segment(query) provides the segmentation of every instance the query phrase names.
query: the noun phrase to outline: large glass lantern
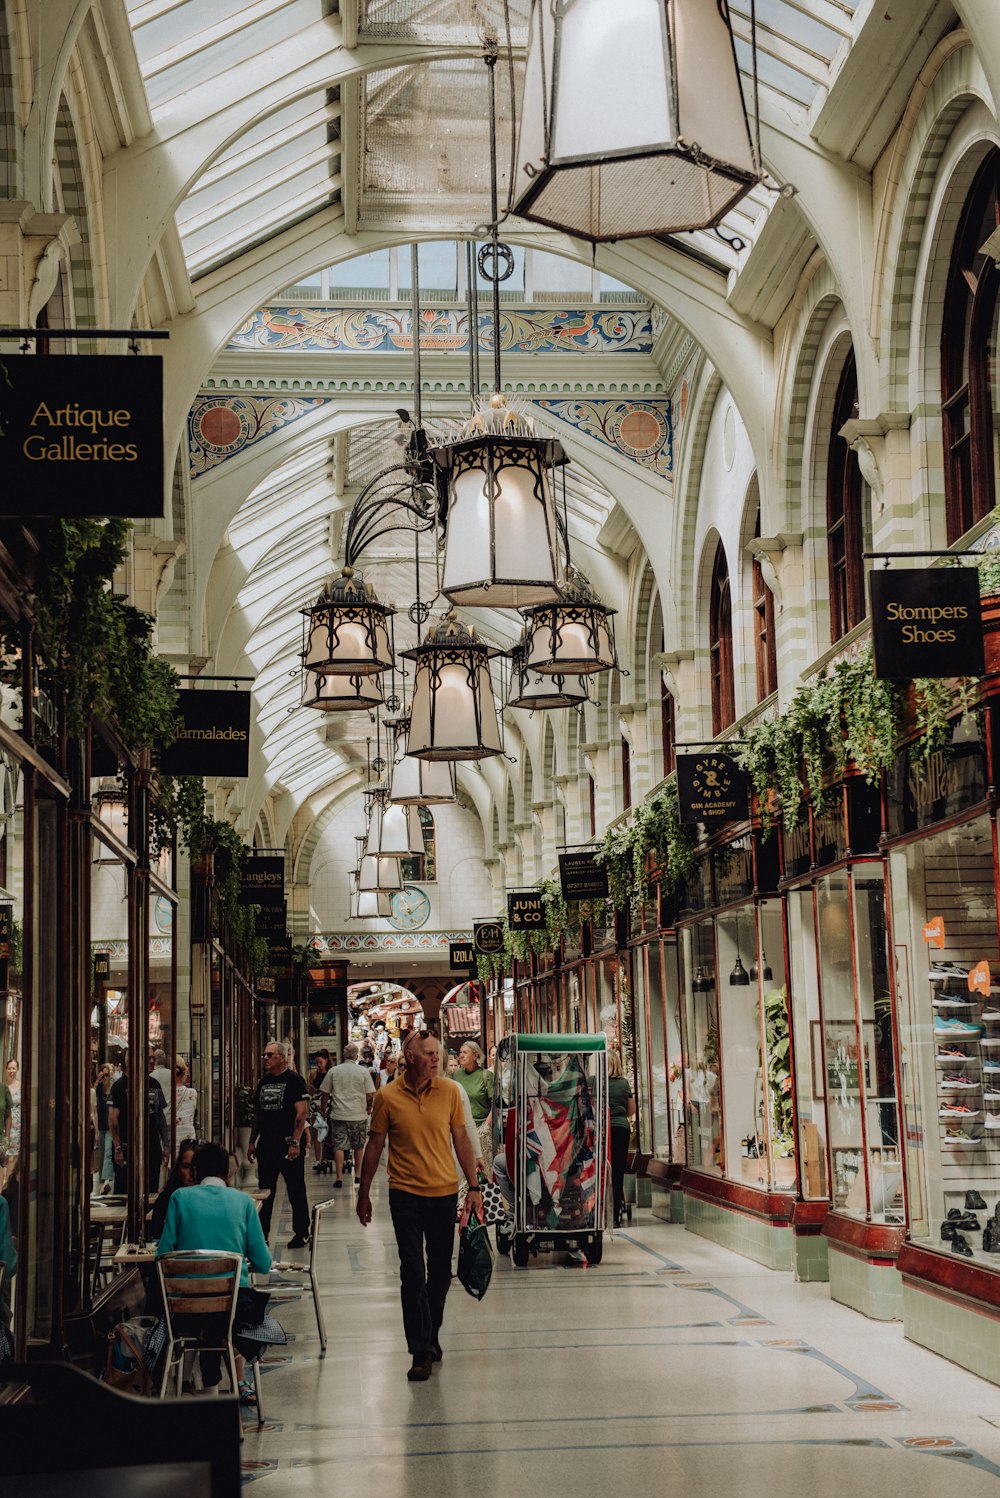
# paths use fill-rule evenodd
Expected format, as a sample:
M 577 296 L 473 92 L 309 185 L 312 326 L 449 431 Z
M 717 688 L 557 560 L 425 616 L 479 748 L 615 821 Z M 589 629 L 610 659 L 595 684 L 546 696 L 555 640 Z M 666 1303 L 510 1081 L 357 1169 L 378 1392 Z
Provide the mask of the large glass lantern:
M 302 705 L 327 713 L 373 710 L 384 703 L 381 680 L 378 676 L 353 676 L 313 675 L 307 671 L 303 677 Z
M 391 778 L 389 801 L 394 805 L 418 807 L 422 805 L 446 804 L 456 799 L 454 765 L 446 761 L 435 762 L 415 758 L 406 753 L 406 742 L 410 721 L 408 717 L 397 719 L 394 726 L 396 734 L 396 752 Z
M 512 198 L 513 212 L 594 242 L 648 235 L 662 235 L 714 226 L 760 179 L 746 112 L 726 0 L 559 0 L 534 0 Z
M 508 706 L 529 711 L 581 706 L 589 697 L 586 678 L 580 675 L 566 675 L 554 673 L 539 674 L 536 670 L 528 668 L 525 663 L 525 650 L 523 645 L 513 651 Z
M 365 852 L 371 855 L 400 858 L 423 854 L 424 850 L 423 836 L 418 807 L 391 804 L 387 799 L 387 791 L 381 791 L 373 802 Z
M 391 915 L 391 895 L 387 893 L 360 891 L 357 886 L 358 871 L 351 871 L 350 904 L 349 919 L 362 919 L 385 918 Z
M 395 857 L 371 855 L 365 852 L 360 861 L 358 877 L 358 888 L 360 892 L 381 893 L 389 895 L 403 889 L 399 859 Z
M 418 759 L 449 761 L 481 759 L 503 752 L 489 665 L 490 659 L 503 653 L 479 638 L 450 613 L 426 636 L 423 642 L 403 655 L 416 664 L 407 754 Z
M 387 622 L 395 612 L 392 607 L 379 602 L 372 588 L 351 567 L 344 567 L 340 575 L 325 586 L 316 603 L 310 608 L 302 611 L 306 620 L 303 660 L 306 670 L 322 675 L 361 676 L 380 673 L 390 668 L 393 662 Z
M 454 604 L 520 608 L 557 599 L 562 571 L 554 501 L 553 468 L 568 461 L 559 441 L 534 435 L 531 420 L 507 407 L 503 395 L 495 395 L 470 420 L 455 441 L 433 448 L 432 457 L 446 478 L 448 498 L 442 590 Z
M 562 600 L 554 605 L 537 607 L 526 612 L 527 621 L 524 666 L 528 672 L 566 676 L 588 675 L 618 667 L 611 617 L 616 611 L 603 604 L 582 574 L 573 571 L 563 590 Z

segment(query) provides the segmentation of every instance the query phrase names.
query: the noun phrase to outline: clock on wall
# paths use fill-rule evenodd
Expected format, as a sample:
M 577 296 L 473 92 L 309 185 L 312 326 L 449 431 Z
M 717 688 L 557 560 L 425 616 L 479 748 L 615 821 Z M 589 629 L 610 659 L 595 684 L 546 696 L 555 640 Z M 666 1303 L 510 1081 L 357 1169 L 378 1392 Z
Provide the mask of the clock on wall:
M 391 913 L 388 919 L 390 926 L 401 931 L 410 931 L 418 929 L 425 924 L 430 914 L 430 900 L 427 894 L 416 886 L 404 885 L 403 889 L 392 894 L 391 899 Z

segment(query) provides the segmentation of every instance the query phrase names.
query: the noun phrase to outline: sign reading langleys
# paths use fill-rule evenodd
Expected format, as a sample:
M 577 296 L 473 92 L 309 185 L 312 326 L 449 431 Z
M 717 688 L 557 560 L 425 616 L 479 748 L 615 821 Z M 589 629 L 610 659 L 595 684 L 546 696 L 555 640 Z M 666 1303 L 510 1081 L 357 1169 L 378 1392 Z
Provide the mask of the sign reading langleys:
M 4 516 L 112 516 L 162 518 L 164 507 L 162 358 L 150 355 L 52 355 L 44 357 L 25 355 L 4 360 L 4 378 L 0 380 L 0 464 L 5 472 L 0 511 Z
M 247 857 L 240 870 L 240 896 L 246 903 L 272 907 L 284 905 L 284 856 L 279 854 L 273 856 L 263 855 Z

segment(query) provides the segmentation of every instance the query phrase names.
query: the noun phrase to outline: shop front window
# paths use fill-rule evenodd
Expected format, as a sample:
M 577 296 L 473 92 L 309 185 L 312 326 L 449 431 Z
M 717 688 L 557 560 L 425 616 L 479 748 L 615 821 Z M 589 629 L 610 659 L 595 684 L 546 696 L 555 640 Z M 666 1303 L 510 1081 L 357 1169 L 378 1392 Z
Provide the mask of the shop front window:
M 761 1038 L 759 985 L 750 981 L 748 971 L 754 946 L 753 907 L 748 905 L 735 912 L 720 916 L 717 923 L 718 959 L 718 995 L 720 1015 L 721 1069 L 724 1082 L 724 1156 L 727 1176 L 755 1185 L 768 1186 L 767 1133 L 763 1072 L 760 1062 Z
M 895 977 L 899 1012 L 910 1234 L 925 1247 L 993 1267 L 1000 1267 L 1000 1224 L 994 1214 L 1000 1192 L 1000 1003 L 994 990 L 1000 970 L 995 889 L 993 831 L 990 818 L 984 814 L 895 848 L 890 855 Z
M 786 906 L 789 931 L 790 979 L 792 1016 L 795 1038 L 795 1093 L 797 1109 L 801 1193 L 805 1198 L 822 1200 L 830 1197 L 827 1170 L 827 1135 L 821 1017 L 817 965 L 817 944 L 813 888 L 809 886 L 788 891 Z
M 685 1079 L 688 1116 L 687 1140 L 689 1165 L 707 1173 L 722 1174 L 723 1158 L 720 1071 L 720 1046 L 714 933 L 712 921 L 703 921 L 683 929 L 683 945 L 689 1053 Z

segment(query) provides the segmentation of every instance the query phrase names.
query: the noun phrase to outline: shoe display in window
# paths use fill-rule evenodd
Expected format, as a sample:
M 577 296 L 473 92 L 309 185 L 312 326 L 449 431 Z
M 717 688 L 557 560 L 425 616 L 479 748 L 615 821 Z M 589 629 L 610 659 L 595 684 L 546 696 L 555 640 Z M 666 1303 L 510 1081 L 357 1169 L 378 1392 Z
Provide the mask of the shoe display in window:
M 967 1053 L 959 1049 L 945 1045 L 941 1045 L 938 1049 L 936 1054 L 937 1060 L 942 1062 L 955 1061 L 967 1061 Z
M 942 1142 L 945 1147 L 955 1147 L 978 1146 L 983 1143 L 983 1137 L 971 1135 L 960 1128 L 948 1128 L 945 1132 Z
M 973 1257 L 973 1252 L 967 1240 L 962 1234 L 958 1233 L 951 1242 L 951 1252 L 967 1257 Z
M 940 1084 L 941 1092 L 975 1089 L 981 1085 L 974 1077 L 967 1073 L 950 1073 Z
M 928 977 L 929 983 L 933 985 L 942 984 L 949 980 L 956 980 L 966 981 L 968 974 L 968 970 L 953 964 L 943 963 L 932 963 Z
M 936 1017 L 934 1027 L 934 1035 L 944 1035 L 953 1039 L 966 1036 L 969 1040 L 979 1039 L 981 1028 L 978 1024 L 969 1023 L 953 1017 Z
M 957 1101 L 952 1101 L 944 1104 L 939 1111 L 939 1118 L 953 1118 L 970 1120 L 979 1119 L 983 1116 L 981 1110 L 971 1108 Z
M 976 1189 L 971 1189 L 966 1192 L 965 1199 L 965 1207 L 969 1210 L 986 1210 L 987 1203 L 980 1193 Z
M 947 992 L 942 992 L 934 997 L 932 1003 L 935 1008 L 960 1008 L 964 1009 L 972 1007 L 977 1001 L 973 997 Z

